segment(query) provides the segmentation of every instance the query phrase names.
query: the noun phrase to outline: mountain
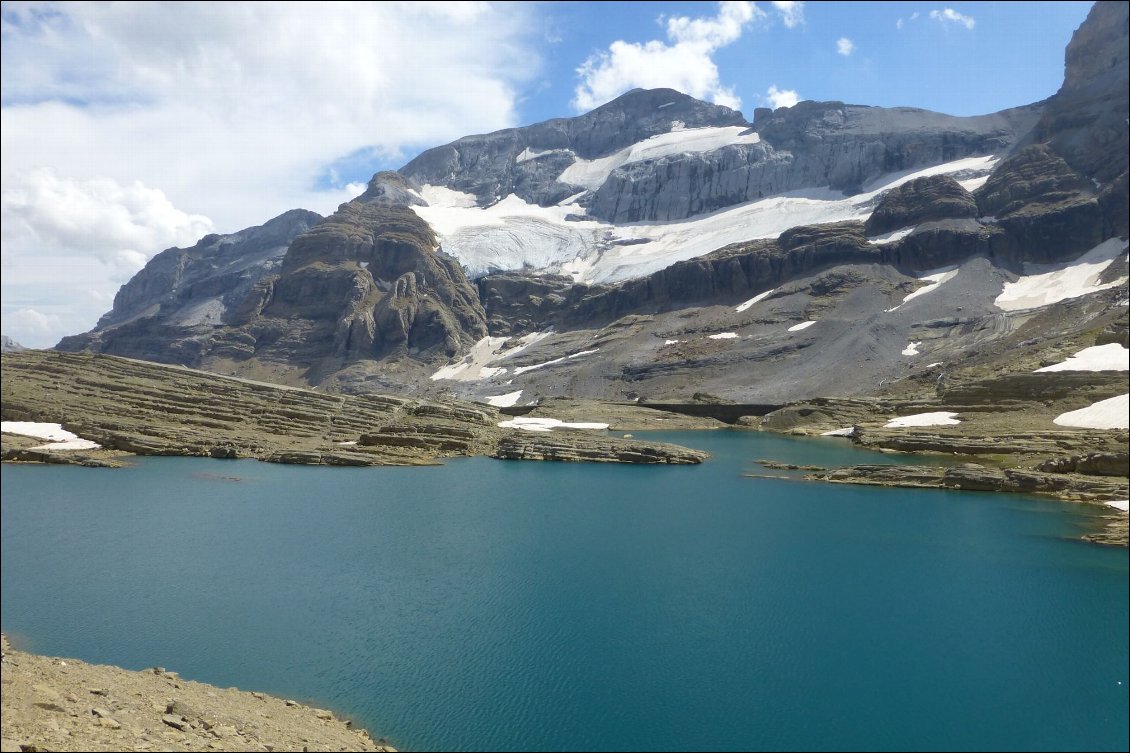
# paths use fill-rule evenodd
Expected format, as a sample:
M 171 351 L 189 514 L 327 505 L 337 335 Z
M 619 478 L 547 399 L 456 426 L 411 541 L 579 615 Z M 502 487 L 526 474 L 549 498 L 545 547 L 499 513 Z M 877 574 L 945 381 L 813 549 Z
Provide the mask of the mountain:
M 354 393 L 392 391 L 524 405 L 555 396 L 684 401 L 696 393 L 744 403 L 777 404 L 827 395 L 926 394 L 952 384 L 1049 366 L 1091 346 L 1127 342 L 1127 3 L 1098 2 L 1066 47 L 1064 86 L 1043 102 L 978 117 L 956 117 L 922 110 L 815 101 L 744 115 L 667 89 L 632 91 L 584 115 L 468 137 L 425 151 L 398 171 L 375 174 L 364 193 L 325 219 L 297 209 L 256 228 L 160 253 L 118 293 L 113 308 L 90 333 L 65 339 L 57 346 L 180 364 L 248 377 Z

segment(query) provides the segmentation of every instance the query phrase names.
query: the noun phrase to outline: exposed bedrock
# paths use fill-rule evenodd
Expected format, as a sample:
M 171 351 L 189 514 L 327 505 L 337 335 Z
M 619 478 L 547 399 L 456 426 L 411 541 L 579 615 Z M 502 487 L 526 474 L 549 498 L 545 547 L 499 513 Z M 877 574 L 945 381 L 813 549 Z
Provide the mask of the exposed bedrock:
M 1046 142 L 1076 170 L 1105 186 L 1127 170 L 1130 148 L 1126 118 L 1130 103 L 1128 50 L 1130 46 L 1130 14 L 1127 3 L 1102 0 L 1094 4 L 1086 20 L 1072 36 L 1065 53 L 1065 78 L 1062 87 L 1049 101 L 1031 136 L 1033 142 Z
M 962 118 L 911 108 L 876 108 L 833 102 L 804 102 L 768 113 L 759 109 L 753 128 L 761 137 L 760 143 L 731 145 L 705 153 L 683 154 L 632 163 L 617 168 L 594 193 L 589 204 L 590 215 L 614 222 L 659 221 L 675 220 L 788 191 L 825 186 L 848 195 L 860 192 L 865 184 L 884 174 L 956 160 L 964 157 L 1005 152 L 1029 130 L 1039 114 L 1039 107 L 1018 108 L 990 115 Z
M 888 191 L 865 223 L 865 232 L 869 237 L 934 220 L 961 218 L 974 218 L 978 216 L 977 201 L 955 179 L 947 175 L 921 177 Z
M 653 442 L 644 442 L 608 437 L 582 436 L 576 432 L 560 433 L 537 433 L 519 431 L 501 439 L 493 456 L 500 459 L 544 460 L 576 462 L 622 462 L 642 464 L 699 464 L 709 457 L 708 453 L 679 446 Z

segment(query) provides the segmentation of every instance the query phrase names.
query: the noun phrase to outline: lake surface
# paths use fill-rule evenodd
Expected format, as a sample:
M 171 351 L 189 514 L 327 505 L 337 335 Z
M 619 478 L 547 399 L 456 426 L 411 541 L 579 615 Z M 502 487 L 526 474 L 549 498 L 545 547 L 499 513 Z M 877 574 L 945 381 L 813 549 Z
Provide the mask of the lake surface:
M 1075 542 L 1085 513 L 1070 505 L 1019 496 L 826 485 L 742 477 L 759 457 L 826 465 L 868 462 L 876 457 L 837 440 L 803 440 L 740 432 L 697 432 L 662 437 L 712 451 L 715 459 L 698 467 L 635 467 L 463 459 L 439 468 L 324 468 L 179 458 L 144 458 L 127 470 L 5 465 L 2 470 L 2 629 L 28 650 L 139 669 L 159 664 L 197 681 L 264 691 L 336 709 L 404 750 L 737 749 L 1127 750 L 1128 744 L 1128 552 Z

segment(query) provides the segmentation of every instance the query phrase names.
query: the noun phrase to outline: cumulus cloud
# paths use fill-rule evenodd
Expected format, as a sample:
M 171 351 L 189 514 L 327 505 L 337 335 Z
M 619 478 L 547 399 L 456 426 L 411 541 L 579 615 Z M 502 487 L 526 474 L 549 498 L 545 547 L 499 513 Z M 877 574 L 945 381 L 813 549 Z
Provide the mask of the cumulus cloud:
M 896 28 L 900 30 L 904 27 L 905 23 L 904 19 L 900 17 L 896 22 Z M 912 22 L 918 19 L 920 15 L 918 12 L 913 12 L 909 17 L 908 21 Z
M 929 17 L 944 24 L 954 24 L 963 26 L 967 29 L 973 29 L 975 25 L 975 18 L 962 14 L 951 8 L 946 8 L 942 10 L 933 10 L 929 12 Z
M 782 107 L 791 107 L 795 105 L 801 100 L 796 90 L 784 90 L 778 89 L 776 85 L 771 85 L 768 90 L 766 100 L 769 104 L 771 108 L 776 109 Z
M 209 220 L 218 232 L 234 232 L 299 206 L 326 214 L 357 193 L 347 182 L 367 179 L 373 164 L 394 165 L 419 148 L 515 124 L 518 92 L 540 70 L 534 10 L 523 4 L 501 7 L 488 3 L 158 3 L 5 3 L 0 14 L 4 44 L 0 47 L 0 168 L 4 189 L 5 312 L 11 315 L 8 260 L 74 248 L 85 218 L 94 226 L 83 248 L 96 255 L 100 268 L 121 270 L 200 231 Z M 52 191 L 86 215 L 54 216 L 43 205 Z
M 666 19 L 667 42 L 654 40 L 642 44 L 617 40 L 606 50 L 590 57 L 576 70 L 581 81 L 576 87 L 572 105 L 579 112 L 590 110 L 633 88 L 673 88 L 700 99 L 705 99 L 736 109 L 742 104 L 732 88 L 722 85 L 713 55 L 718 49 L 736 41 L 750 23 L 765 17 L 765 13 L 749 2 L 720 2 L 717 15 L 708 18 L 671 17 Z
M 188 214 L 176 208 L 159 189 L 150 188 L 138 181 L 123 185 L 110 178 L 83 180 L 61 177 L 51 168 L 39 168 L 8 177 L 0 194 L 0 232 L 6 248 L 19 249 L 34 248 L 37 256 L 56 253 L 88 252 L 104 263 L 136 270 L 147 261 L 148 255 L 175 245 L 189 245 L 213 230 L 211 220 L 203 215 Z
M 792 28 L 804 23 L 804 7 L 805 3 L 801 1 L 785 0 L 775 0 L 771 3 L 781 16 L 782 21 L 786 27 Z
M 850 56 L 854 50 L 854 42 L 849 38 L 843 37 L 837 40 L 836 45 L 838 54 L 845 56 Z

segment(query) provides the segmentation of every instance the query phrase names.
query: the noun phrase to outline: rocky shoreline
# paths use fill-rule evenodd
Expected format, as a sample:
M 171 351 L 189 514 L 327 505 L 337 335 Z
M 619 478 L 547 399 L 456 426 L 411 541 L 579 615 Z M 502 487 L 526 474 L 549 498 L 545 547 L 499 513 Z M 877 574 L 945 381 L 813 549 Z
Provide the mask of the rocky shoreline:
M 82 438 L 100 444 L 103 450 L 42 450 L 43 441 L 4 433 L 0 455 L 4 460 L 111 466 L 123 465 L 131 455 L 195 456 L 222 459 L 247 458 L 279 463 L 360 466 L 393 465 L 433 465 L 449 457 L 484 456 L 508 459 L 547 459 L 608 462 L 701 463 L 707 454 L 669 444 L 608 434 L 596 442 L 585 432 L 569 431 L 551 432 L 555 452 L 516 452 L 514 446 L 529 446 L 534 432 L 499 426 L 508 418 L 489 405 L 455 400 L 431 400 L 385 395 L 326 394 L 319 391 L 258 382 L 112 356 L 41 351 L 2 354 L 2 414 L 4 421 L 53 422 Z M 670 428 L 686 428 L 695 421 L 673 418 Z M 621 408 L 620 418 L 627 412 L 653 415 L 655 410 Z M 644 425 L 628 419 L 625 425 Z
M 2 751 L 275 751 L 395 751 L 385 740 L 373 740 L 369 733 L 327 710 L 261 693 L 221 688 L 185 679 L 161 667 L 136 671 L 13 650 L 4 636 L 2 660 Z
M 749 428 L 800 436 L 820 436 L 834 433 L 865 449 L 909 454 L 922 459 L 918 464 L 870 464 L 828 469 L 810 469 L 806 477 L 813 481 L 899 487 L 938 488 L 1034 494 L 1067 502 L 1105 504 L 1130 497 L 1130 433 L 1125 429 L 1068 428 L 1054 422 L 1055 416 L 1126 392 L 1126 373 L 1063 372 L 1010 374 L 950 384 L 929 395 L 811 400 L 787 405 L 762 417 L 747 417 L 740 422 Z M 1108 507 L 1102 527 L 1083 538 L 1098 543 L 1127 546 L 1127 513 Z M 900 425 L 896 418 L 944 415 L 954 423 L 929 425 Z

